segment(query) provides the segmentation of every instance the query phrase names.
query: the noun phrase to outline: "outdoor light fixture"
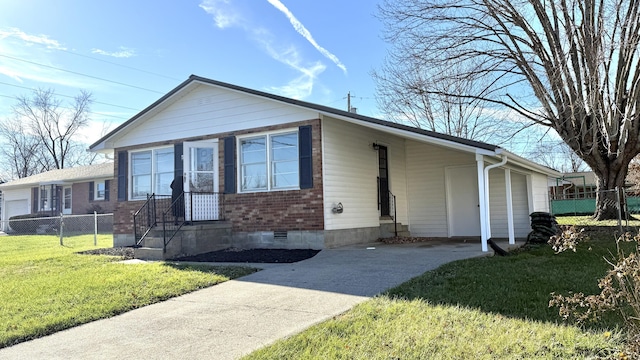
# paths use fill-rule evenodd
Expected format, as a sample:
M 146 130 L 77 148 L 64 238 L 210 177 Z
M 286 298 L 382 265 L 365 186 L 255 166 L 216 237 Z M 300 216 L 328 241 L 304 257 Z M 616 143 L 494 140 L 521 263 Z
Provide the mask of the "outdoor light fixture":
M 375 143 L 372 144 L 373 149 L 377 151 L 378 149 L 379 151 L 380 145 L 376 143 Z
M 338 214 L 342 213 L 344 209 L 343 210 L 343 206 L 341 202 L 339 202 L 339 203 L 333 206 L 332 211 L 333 213 Z

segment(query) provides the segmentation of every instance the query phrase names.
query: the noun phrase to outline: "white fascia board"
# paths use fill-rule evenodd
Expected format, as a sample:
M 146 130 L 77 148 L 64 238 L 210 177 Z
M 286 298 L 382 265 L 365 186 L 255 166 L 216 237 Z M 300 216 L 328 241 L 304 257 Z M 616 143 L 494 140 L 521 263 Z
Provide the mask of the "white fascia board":
M 151 108 L 146 108 L 137 114 L 133 116 L 134 120 L 129 119 L 126 124 L 108 137 L 103 139 L 103 141 L 93 147 L 87 150 L 91 152 L 106 153 L 115 148 L 115 141 L 125 130 L 136 126 L 150 117 L 154 116 L 178 99 L 184 97 L 196 87 L 202 85 L 203 83 L 199 81 L 193 81 L 188 84 L 173 94 Z
M 500 151 L 496 151 L 496 152 L 454 142 L 416 133 L 379 124 L 371 123 L 334 114 L 320 112 L 320 116 L 324 115 L 328 117 L 333 118 L 380 131 L 404 138 L 458 150 L 471 153 L 482 153 L 486 155 L 496 155 L 500 153 Z
M 15 185 L 3 185 L 5 186 L 0 185 L 0 191 L 9 190 L 13 190 L 31 188 L 37 186 L 39 186 L 39 183 L 21 183 L 23 184 Z
M 563 175 L 559 171 L 549 168 L 531 161 L 509 152 L 505 150 L 505 153 L 508 157 L 508 163 L 530 170 L 547 175 L 553 177 L 560 177 Z

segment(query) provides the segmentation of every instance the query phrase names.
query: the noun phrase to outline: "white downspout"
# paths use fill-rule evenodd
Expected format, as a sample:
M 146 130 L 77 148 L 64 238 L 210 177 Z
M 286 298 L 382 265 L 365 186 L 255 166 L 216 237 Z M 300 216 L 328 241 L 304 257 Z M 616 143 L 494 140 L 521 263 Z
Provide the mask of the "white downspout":
M 486 208 L 485 213 L 484 211 L 486 224 L 485 229 L 486 233 L 482 236 L 483 242 L 483 250 L 485 246 L 484 242 L 487 240 L 491 238 L 490 215 L 490 209 L 489 186 L 489 171 L 494 168 L 502 166 L 506 164 L 508 159 L 506 154 L 503 154 L 501 162 L 496 164 L 490 165 L 484 168 L 484 187 L 485 185 L 484 193 Z
M 484 252 L 488 251 L 486 233 L 485 227 L 486 225 L 486 220 L 485 211 L 487 207 L 485 203 L 484 184 L 484 157 L 480 154 L 476 154 L 477 169 L 478 189 L 478 200 L 479 214 L 480 230 L 482 250 Z

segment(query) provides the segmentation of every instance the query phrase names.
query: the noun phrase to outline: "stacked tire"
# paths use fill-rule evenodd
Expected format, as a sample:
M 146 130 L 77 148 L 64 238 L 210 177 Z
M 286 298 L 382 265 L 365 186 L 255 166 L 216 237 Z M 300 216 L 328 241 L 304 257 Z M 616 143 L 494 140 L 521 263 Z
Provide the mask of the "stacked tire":
M 539 244 L 543 244 L 548 242 L 551 236 L 556 235 L 559 230 L 557 222 L 555 217 L 549 213 L 545 212 L 535 212 L 530 214 L 532 231 L 529 234 L 527 238 L 527 243 Z

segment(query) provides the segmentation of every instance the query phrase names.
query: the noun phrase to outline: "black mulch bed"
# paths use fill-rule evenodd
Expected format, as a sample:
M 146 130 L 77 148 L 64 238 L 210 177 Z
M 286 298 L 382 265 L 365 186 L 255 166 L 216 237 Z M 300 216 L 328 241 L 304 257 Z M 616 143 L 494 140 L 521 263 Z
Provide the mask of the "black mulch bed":
M 123 260 L 134 259 L 134 249 L 131 247 L 114 247 L 112 248 L 103 248 L 78 252 L 78 254 L 89 255 L 100 255 L 119 256 L 123 258 Z
M 210 262 L 254 263 L 292 263 L 304 260 L 314 256 L 321 250 L 299 249 L 257 249 L 243 250 L 231 248 L 192 256 L 171 259 L 175 261 Z M 115 247 L 113 248 L 105 248 L 90 250 L 79 252 L 79 254 L 90 255 L 102 255 L 117 256 L 121 257 L 125 260 L 134 258 L 134 249 L 131 247 Z
M 197 255 L 172 259 L 178 261 L 211 262 L 258 263 L 292 263 L 308 259 L 316 255 L 321 250 L 301 249 L 255 249 L 243 250 L 231 248 Z

